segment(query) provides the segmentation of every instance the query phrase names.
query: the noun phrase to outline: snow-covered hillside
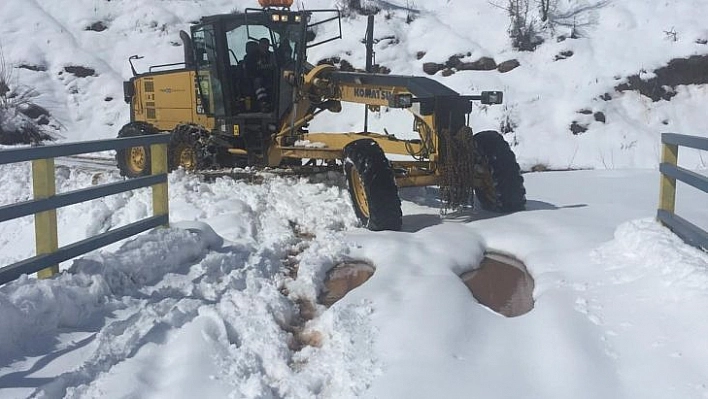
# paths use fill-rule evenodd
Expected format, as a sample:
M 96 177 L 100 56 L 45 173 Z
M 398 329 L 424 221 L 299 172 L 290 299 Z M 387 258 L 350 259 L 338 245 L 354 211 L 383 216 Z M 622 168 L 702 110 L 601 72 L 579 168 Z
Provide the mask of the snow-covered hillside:
M 423 75 L 423 63 L 445 63 L 451 56 L 460 55 L 463 63 L 490 56 L 498 64 L 515 58 L 521 65 L 506 74 L 495 71 L 459 71 L 445 78 L 440 71 L 432 77 L 464 94 L 496 89 L 505 91 L 505 105 L 476 108 L 472 116 L 473 129 L 499 129 L 501 122 L 515 127 L 506 135 L 525 169 L 541 164 L 553 168 L 600 168 L 655 167 L 659 148 L 659 133 L 668 131 L 705 136 L 703 105 L 708 99 L 706 86 L 679 86 L 672 100 L 655 102 L 633 91 L 618 93 L 613 89 L 634 74 L 648 80 L 654 71 L 676 58 L 708 54 L 708 30 L 704 25 L 708 12 L 704 0 L 683 0 L 657 3 L 640 0 L 558 0 L 555 15 L 575 15 L 561 19 L 554 29 L 540 32 L 546 41 L 533 52 L 515 52 L 508 36 L 509 19 L 501 1 L 473 0 L 387 1 L 367 0 L 365 4 L 384 8 L 376 16 L 376 61 L 398 74 Z M 132 76 L 126 59 L 135 53 L 146 57 L 136 64 L 141 71 L 152 65 L 178 61 L 183 57 L 178 32 L 202 16 L 258 6 L 256 0 L 158 0 L 140 3 L 133 0 L 4 0 L 0 6 L 0 46 L 17 82 L 33 87 L 42 95 L 35 101 L 52 112 L 65 127 L 60 135 L 71 141 L 114 137 L 128 118 L 128 109 L 122 100 L 122 81 Z M 310 61 L 339 56 L 359 68 L 364 66 L 364 48 L 361 42 L 365 27 L 365 18 L 354 14 L 343 21 L 344 39 L 312 49 Z M 349 106 L 342 115 L 315 120 L 312 128 L 330 131 L 361 130 L 361 108 Z M 402 114 L 385 112 L 373 121 L 374 127 L 404 136 L 410 133 L 411 123 Z M 688 150 L 681 159 L 690 168 L 705 168 L 707 160 Z M 305 0 L 296 3 L 307 8 L 331 8 L 342 2 L 331 0 Z M 94 71 L 82 79 L 65 69 L 77 65 Z M 569 130 L 574 121 L 588 131 L 575 135 Z M 412 13 L 390 5 L 409 6 L 420 12 Z M 575 24 L 576 29 L 561 24 Z

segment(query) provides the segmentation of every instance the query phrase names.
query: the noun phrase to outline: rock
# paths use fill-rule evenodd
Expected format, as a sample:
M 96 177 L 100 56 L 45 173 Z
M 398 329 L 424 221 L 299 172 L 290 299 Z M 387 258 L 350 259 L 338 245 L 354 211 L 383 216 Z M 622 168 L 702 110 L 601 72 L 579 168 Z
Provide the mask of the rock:
M 544 172 L 549 170 L 548 166 L 546 164 L 540 163 L 532 166 L 531 169 L 532 172 Z
M 444 68 L 444 65 L 438 63 L 428 62 L 423 64 L 423 70 L 425 73 L 429 75 L 433 75 L 440 71 L 440 70 Z
M 34 65 L 22 64 L 17 66 L 17 68 L 25 69 L 37 72 L 42 72 L 47 70 L 46 66 L 40 65 Z
M 95 73 L 96 73 L 94 69 L 86 67 L 80 66 L 67 66 L 63 68 L 67 72 L 73 74 L 79 78 L 83 78 L 91 76 L 96 76 Z
M 501 73 L 505 73 L 510 71 L 520 66 L 520 65 L 519 61 L 515 59 L 510 59 L 512 60 L 508 60 L 501 63 L 497 66 L 497 70 Z
M 426 52 L 424 51 L 418 51 L 416 54 L 416 58 L 417 60 L 421 60 L 426 54 Z
M 351 63 L 346 60 L 343 59 L 339 64 L 339 66 L 340 70 L 348 72 L 352 72 L 356 70 L 355 69 Z
M 377 64 L 373 65 L 373 71 L 374 73 L 383 74 L 389 74 L 391 73 L 391 69 L 385 66 Z
M 606 123 L 606 117 L 604 113 L 598 111 L 593 114 L 595 121 L 601 122 L 602 123 Z
M 487 57 L 482 57 L 476 61 L 467 63 L 460 63 L 457 67 L 458 70 L 493 70 L 497 68 L 497 65 L 493 58 Z
M 98 21 L 85 28 L 85 30 L 90 31 L 102 32 L 108 28 L 103 22 L 104 21 Z
M 329 64 L 333 65 L 337 67 L 342 71 L 349 72 L 354 72 L 355 70 L 352 64 L 348 61 L 339 57 L 332 57 L 330 58 L 326 58 L 319 61 L 316 65 Z
M 569 50 L 565 50 L 567 51 L 562 51 L 562 52 L 555 56 L 555 61 L 566 59 L 572 57 L 574 54 L 574 52 Z
M 36 119 L 36 121 L 37 125 L 42 126 L 44 126 L 49 125 L 50 121 L 49 117 L 45 115 L 43 115 Z
M 51 114 L 46 109 L 40 106 L 33 103 L 28 103 L 18 108 L 21 113 L 25 115 L 29 118 L 35 120 L 43 116 L 47 117 Z
M 454 68 L 459 69 L 459 66 L 462 64 L 461 59 L 465 56 L 461 54 L 455 54 L 457 55 L 450 56 L 448 60 L 444 63 L 445 67 L 450 68 Z
M 443 77 L 447 77 L 452 75 L 456 72 L 453 69 L 447 68 L 443 70 L 441 74 Z
M 583 133 L 587 131 L 588 129 L 587 125 L 582 125 L 577 122 L 578 121 L 573 121 L 571 124 L 570 128 L 571 132 L 575 135 L 578 135 Z

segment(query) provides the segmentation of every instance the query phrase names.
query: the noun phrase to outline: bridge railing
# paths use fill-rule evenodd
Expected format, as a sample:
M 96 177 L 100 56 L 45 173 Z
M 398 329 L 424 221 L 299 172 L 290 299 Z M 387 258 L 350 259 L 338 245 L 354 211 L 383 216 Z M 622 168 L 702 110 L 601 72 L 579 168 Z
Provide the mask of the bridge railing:
M 32 162 L 33 199 L 0 207 L 0 222 L 6 221 L 34 214 L 36 256 L 11 264 L 0 267 L 0 284 L 4 284 L 17 278 L 23 274 L 37 273 L 39 278 L 47 278 L 59 272 L 58 264 L 91 251 L 161 225 L 168 225 L 167 146 L 169 135 L 160 134 L 146 136 L 81 142 L 14 149 L 0 150 L 0 165 L 28 161 Z M 56 209 L 62 207 L 144 187 L 152 187 L 153 216 L 132 223 L 91 237 L 60 248 L 58 246 Z M 122 149 L 149 145 L 152 175 L 56 194 L 54 158 L 94 152 Z
M 708 177 L 696 173 L 678 166 L 678 156 L 679 146 L 708 151 L 708 138 L 697 137 L 664 132 L 662 136 L 662 161 L 660 165 L 661 178 L 660 183 L 660 197 L 657 218 L 661 223 L 670 229 L 688 243 L 708 251 L 708 232 L 679 216 L 675 214 L 676 191 L 676 180 L 680 181 L 708 194 Z M 706 204 L 708 204 L 708 196 L 706 196 Z

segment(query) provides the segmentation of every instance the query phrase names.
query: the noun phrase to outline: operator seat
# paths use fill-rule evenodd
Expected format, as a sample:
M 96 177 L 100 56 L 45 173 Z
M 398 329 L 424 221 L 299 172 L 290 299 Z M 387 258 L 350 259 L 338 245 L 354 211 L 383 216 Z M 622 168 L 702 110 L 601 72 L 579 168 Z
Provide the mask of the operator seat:
M 258 73 L 257 68 L 259 53 L 258 42 L 254 41 L 250 41 L 246 43 L 246 53 L 242 60 L 238 62 L 237 66 L 235 67 L 234 80 L 237 84 L 239 88 L 239 97 L 244 98 L 250 98 L 250 100 L 246 101 L 246 112 L 251 112 L 255 101 L 255 88 L 254 83 Z

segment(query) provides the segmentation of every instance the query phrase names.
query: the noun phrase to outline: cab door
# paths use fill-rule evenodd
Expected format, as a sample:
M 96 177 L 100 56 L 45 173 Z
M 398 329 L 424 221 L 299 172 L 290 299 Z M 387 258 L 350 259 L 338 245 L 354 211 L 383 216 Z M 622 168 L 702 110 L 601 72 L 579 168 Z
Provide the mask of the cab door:
M 210 24 L 193 28 L 192 34 L 195 57 L 195 61 L 197 68 L 197 83 L 196 87 L 197 95 L 197 113 L 210 116 L 223 117 L 226 113 L 226 108 L 224 104 L 224 85 L 220 77 L 223 76 L 219 63 L 220 59 L 217 44 L 217 36 L 214 26 Z

